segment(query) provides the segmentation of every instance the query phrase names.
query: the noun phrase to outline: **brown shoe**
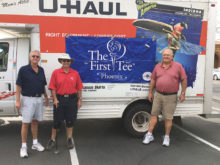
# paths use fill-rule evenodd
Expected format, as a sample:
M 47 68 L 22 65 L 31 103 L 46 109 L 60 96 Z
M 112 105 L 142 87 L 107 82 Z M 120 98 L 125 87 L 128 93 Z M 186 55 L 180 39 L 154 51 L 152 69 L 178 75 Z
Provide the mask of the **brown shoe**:
M 54 148 L 56 144 L 56 142 L 52 140 L 49 140 L 49 141 L 46 147 L 46 151 L 47 149 L 48 151 Z
M 74 147 L 73 139 L 72 138 L 68 138 L 67 141 L 67 148 L 69 149 L 73 149 Z

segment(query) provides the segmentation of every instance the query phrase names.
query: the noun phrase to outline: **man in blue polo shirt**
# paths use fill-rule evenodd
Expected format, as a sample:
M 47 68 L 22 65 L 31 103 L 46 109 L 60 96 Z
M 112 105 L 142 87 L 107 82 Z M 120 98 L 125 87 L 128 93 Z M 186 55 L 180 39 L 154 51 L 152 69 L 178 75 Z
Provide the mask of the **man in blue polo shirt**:
M 38 121 L 42 121 L 43 115 L 43 101 L 42 94 L 44 94 L 46 105 L 49 105 L 49 103 L 46 91 L 45 85 L 47 84 L 43 68 L 39 66 L 38 65 L 38 64 L 40 60 L 40 52 L 38 51 L 31 51 L 30 54 L 29 58 L 30 60 L 30 64 L 25 66 L 21 67 L 19 71 L 16 83 L 16 108 L 22 111 L 22 124 L 21 131 L 22 145 L 20 151 L 20 157 L 25 158 L 23 157 L 28 157 L 27 148 L 27 143 L 26 145 L 29 124 L 31 123 L 31 129 L 33 138 L 33 142 L 32 149 L 35 150 L 40 151 L 44 151 L 44 147 L 39 143 L 37 138 L 38 134 Z M 20 94 L 22 95 L 21 100 L 20 98 Z

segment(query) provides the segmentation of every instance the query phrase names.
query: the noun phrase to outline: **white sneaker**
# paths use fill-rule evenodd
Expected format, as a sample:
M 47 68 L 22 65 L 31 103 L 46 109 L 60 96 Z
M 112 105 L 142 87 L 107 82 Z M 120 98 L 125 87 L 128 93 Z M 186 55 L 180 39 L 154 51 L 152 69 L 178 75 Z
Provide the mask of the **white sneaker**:
M 153 142 L 154 138 L 153 135 L 150 135 L 146 134 L 143 141 L 144 144 L 149 144 L 152 140 Z
M 28 157 L 27 148 L 28 147 L 22 147 L 20 150 L 20 157 L 23 158 L 27 158 Z
M 38 142 L 37 144 L 33 144 L 32 147 L 33 151 L 34 150 L 40 151 L 40 152 L 45 150 L 45 148 Z
M 169 136 L 164 136 L 163 144 L 161 145 L 168 147 L 170 144 L 170 140 Z

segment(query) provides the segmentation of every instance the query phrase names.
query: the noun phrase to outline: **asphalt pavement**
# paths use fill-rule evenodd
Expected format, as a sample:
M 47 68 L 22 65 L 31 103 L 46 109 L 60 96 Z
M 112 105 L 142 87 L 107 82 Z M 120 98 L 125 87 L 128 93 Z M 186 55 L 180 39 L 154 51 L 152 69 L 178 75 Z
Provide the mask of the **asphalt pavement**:
M 155 129 L 154 133 L 155 141 L 148 145 L 142 144 L 142 138 L 135 138 L 128 135 L 123 128 L 121 120 L 116 119 L 112 120 L 87 120 L 86 122 L 82 120 L 78 122 L 78 127 L 75 128 L 77 133 L 74 137 L 76 144 L 77 155 L 78 155 L 80 165 L 133 165 L 191 165 L 189 164 L 198 165 L 220 165 L 220 152 L 210 147 L 173 126 L 171 134 L 171 143 L 170 147 L 162 147 L 162 143 L 164 132 L 164 122 L 160 122 Z M 199 117 L 194 117 L 190 118 L 184 118 L 182 123 L 188 122 L 187 127 L 189 123 L 188 120 L 195 121 L 195 123 L 191 123 L 193 128 L 196 125 L 200 130 L 204 126 L 212 130 L 214 125 L 216 131 L 211 132 L 209 135 L 201 133 L 202 137 L 206 139 L 219 133 L 220 125 L 220 119 L 216 122 L 205 121 Z M 220 140 L 217 136 L 213 143 L 220 145 Z M 202 131 L 196 129 L 195 134 Z M 197 125 L 199 120 L 201 125 Z
M 164 131 L 164 121 L 159 122 L 155 129 L 154 133 L 155 141 L 148 145 L 142 144 L 142 138 L 136 138 L 131 136 L 126 132 L 120 119 L 97 119 L 93 120 L 89 120 L 78 120 L 75 127 L 74 135 L 75 149 L 77 157 L 77 160 L 73 160 L 71 154 L 65 144 L 66 137 L 64 128 L 60 131 L 58 142 L 58 147 L 60 151 L 60 154 L 56 155 L 52 151 L 38 152 L 31 150 L 31 135 L 29 134 L 28 142 L 29 150 L 29 158 L 25 159 L 21 159 L 19 156 L 20 140 L 20 131 L 21 121 L 8 120 L 5 124 L 1 121 L 0 132 L 0 144 L 1 148 L 0 153 L 0 164 L 3 165 L 40 165 L 38 164 L 47 165 L 69 165 L 77 163 L 81 165 L 159 165 L 220 165 L 220 152 L 204 143 L 200 140 L 186 133 L 174 126 L 171 132 L 171 143 L 170 147 L 162 147 L 162 143 Z M 210 119 L 206 119 L 196 116 L 185 117 L 181 120 L 183 124 L 182 128 L 198 136 L 198 137 L 208 141 L 214 145 L 220 148 L 220 136 L 219 132 L 220 128 L 220 118 Z M 39 126 L 39 141 L 45 146 L 50 136 L 51 126 L 51 122 L 42 122 Z
M 31 134 L 31 130 L 29 130 L 28 142 L 28 150 L 29 156 L 30 157 L 21 159 L 19 153 L 20 148 L 21 146 L 20 131 L 21 125 L 21 121 L 16 119 L 17 118 L 11 118 L 11 120 L 5 120 L 10 123 L 3 124 L 5 123 L 2 120 L 0 123 L 2 123 L 0 127 L 0 144 L 1 148 L 0 153 L 0 165 L 54 165 L 71 165 L 70 154 L 65 145 L 66 139 L 64 135 L 65 134 L 64 130 L 60 133 L 64 134 L 58 137 L 60 138 L 58 139 L 60 154 L 58 155 L 53 154 L 53 152 L 41 152 L 33 151 L 31 148 L 32 143 Z M 48 142 L 51 130 L 51 122 L 41 122 L 39 125 L 39 142 L 43 145 L 45 146 Z

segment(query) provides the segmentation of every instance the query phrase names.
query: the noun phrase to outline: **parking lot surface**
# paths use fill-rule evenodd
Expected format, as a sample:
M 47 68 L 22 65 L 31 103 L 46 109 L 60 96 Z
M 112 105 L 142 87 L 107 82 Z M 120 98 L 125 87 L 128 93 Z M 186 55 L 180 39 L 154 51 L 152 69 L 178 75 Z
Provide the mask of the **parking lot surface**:
M 19 156 L 20 140 L 20 121 L 13 121 L 7 120 L 6 125 L 2 119 L 0 129 L 0 144 L 1 148 L 0 153 L 1 165 L 23 164 L 40 165 L 38 164 L 69 165 L 73 164 L 86 165 L 144 165 L 148 164 L 153 165 L 185 165 L 189 164 L 198 165 L 220 165 L 220 151 L 206 144 L 199 139 L 195 138 L 180 129 L 186 130 L 218 147 L 220 146 L 220 119 L 205 119 L 195 116 L 182 118 L 182 122 L 183 124 L 179 130 L 179 126 L 173 126 L 171 133 L 171 143 L 170 147 L 162 147 L 162 138 L 164 134 L 164 121 L 159 122 L 155 129 L 154 133 L 155 141 L 148 145 L 142 144 L 142 138 L 136 138 L 129 135 L 125 130 L 120 119 L 108 119 L 86 120 L 79 120 L 77 121 L 74 134 L 75 150 L 70 152 L 66 149 L 65 142 L 66 139 L 64 127 L 60 133 L 58 139 L 60 154 L 56 155 L 51 151 L 41 153 L 29 150 L 30 156 L 26 159 L 21 159 Z M 45 146 L 50 136 L 51 126 L 51 122 L 42 122 L 39 127 L 39 140 Z M 29 147 L 31 147 L 31 136 L 29 133 Z M 75 152 L 76 157 L 72 156 Z

